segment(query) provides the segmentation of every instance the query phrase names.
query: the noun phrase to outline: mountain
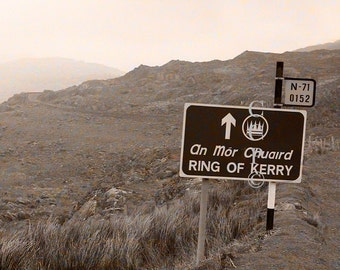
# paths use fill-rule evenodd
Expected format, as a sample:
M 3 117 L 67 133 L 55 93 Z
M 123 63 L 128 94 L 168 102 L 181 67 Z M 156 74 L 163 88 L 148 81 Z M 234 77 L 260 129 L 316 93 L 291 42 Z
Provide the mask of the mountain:
M 298 52 L 308 52 L 316 50 L 339 50 L 340 48 L 340 40 L 336 40 L 338 41 L 326 43 L 322 44 L 314 45 L 303 48 L 301 48 L 294 51 Z
M 317 80 L 316 106 L 310 109 L 309 124 L 318 125 L 320 121 L 319 113 L 325 109 L 323 125 L 337 125 L 335 109 L 339 107 L 339 100 L 334 98 L 338 95 L 340 82 L 339 71 L 340 55 L 338 50 L 325 50 L 309 52 L 287 52 L 282 54 L 266 53 L 247 51 L 231 60 L 223 61 L 216 60 L 208 62 L 196 63 L 174 60 L 160 67 L 151 67 L 142 65 L 121 77 L 115 79 L 87 81 L 77 86 L 73 86 L 63 90 L 54 92 L 47 91 L 39 95 L 39 100 L 60 106 L 68 106 L 80 111 L 93 113 L 120 114 L 150 114 L 154 113 L 167 115 L 180 113 L 185 102 L 193 102 L 238 105 L 249 105 L 252 100 L 264 100 L 268 107 L 272 106 L 273 101 L 276 61 L 284 61 L 284 77 L 311 78 Z
M 26 58 L 9 62 L 0 63 L 0 101 L 4 101 L 11 96 L 18 93 L 23 92 L 42 91 L 46 89 L 51 90 L 58 90 L 73 85 L 78 84 L 86 80 L 115 78 L 122 75 L 123 72 L 113 68 L 98 64 L 79 61 L 63 58 Z

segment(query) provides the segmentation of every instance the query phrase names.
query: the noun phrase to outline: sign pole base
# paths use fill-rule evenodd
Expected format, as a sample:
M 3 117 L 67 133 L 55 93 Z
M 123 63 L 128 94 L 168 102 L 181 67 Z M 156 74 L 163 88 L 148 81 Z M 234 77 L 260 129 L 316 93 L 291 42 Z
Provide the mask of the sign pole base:
M 266 230 L 269 231 L 273 229 L 274 221 L 275 203 L 276 187 L 276 183 L 274 182 L 269 182 L 268 189 L 268 193 L 267 212 L 267 217 Z
M 267 212 L 267 217 L 266 230 L 268 231 L 273 229 L 274 221 L 274 209 L 269 209 L 268 207 Z

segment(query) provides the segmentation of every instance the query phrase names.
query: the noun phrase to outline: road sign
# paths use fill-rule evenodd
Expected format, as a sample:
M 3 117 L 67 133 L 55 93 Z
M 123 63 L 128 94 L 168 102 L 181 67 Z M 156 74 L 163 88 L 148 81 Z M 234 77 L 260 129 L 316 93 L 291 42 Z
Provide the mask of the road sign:
M 305 139 L 306 111 L 260 108 L 255 108 L 188 103 L 185 104 L 180 171 L 181 177 L 220 178 L 238 180 L 271 181 L 297 183 L 301 182 L 304 137 Z
M 311 79 L 293 78 L 284 77 L 284 85 L 285 83 L 284 90 L 284 94 L 285 96 L 284 101 L 284 105 L 297 106 L 310 107 L 314 106 L 315 100 L 316 84 L 315 80 Z

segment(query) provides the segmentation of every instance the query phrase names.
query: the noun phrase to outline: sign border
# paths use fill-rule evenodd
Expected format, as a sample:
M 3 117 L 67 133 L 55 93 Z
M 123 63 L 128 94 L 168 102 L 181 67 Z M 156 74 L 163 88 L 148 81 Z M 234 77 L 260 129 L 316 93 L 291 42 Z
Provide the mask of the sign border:
M 302 178 L 303 164 L 304 150 L 306 127 L 307 113 L 305 110 L 285 109 L 258 107 L 233 106 L 229 105 L 205 104 L 199 103 L 185 103 L 184 106 L 183 122 L 182 127 L 182 131 L 181 152 L 180 161 L 179 176 L 187 178 L 204 178 L 226 180 L 233 180 L 250 181 L 248 180 L 257 181 L 249 178 L 237 177 L 210 176 L 202 175 L 191 175 L 185 174 L 182 170 L 184 151 L 184 142 L 186 121 L 187 109 L 191 106 L 214 107 L 223 108 L 242 109 L 261 110 L 270 111 L 285 112 L 283 111 L 302 113 L 304 120 L 302 140 L 302 147 L 300 163 L 300 170 L 298 178 L 294 180 L 288 180 L 266 179 L 260 179 L 259 181 L 269 182 L 286 183 L 301 183 Z
M 288 77 L 284 77 L 284 101 L 286 97 L 286 95 L 285 80 L 289 80 L 306 81 L 312 81 L 314 83 L 313 92 L 313 100 L 311 105 L 295 105 L 283 103 L 284 106 L 301 107 L 313 107 L 315 105 L 316 93 L 316 81 L 314 79 L 308 78 L 298 78 Z

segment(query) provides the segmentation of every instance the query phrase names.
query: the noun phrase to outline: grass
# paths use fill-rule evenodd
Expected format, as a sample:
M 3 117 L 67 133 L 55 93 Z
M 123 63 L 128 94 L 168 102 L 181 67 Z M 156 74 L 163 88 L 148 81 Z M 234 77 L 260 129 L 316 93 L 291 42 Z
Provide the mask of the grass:
M 329 151 L 337 151 L 340 149 L 340 145 L 338 140 L 336 137 L 332 136 L 325 137 L 309 136 L 307 140 L 306 141 L 306 150 L 312 153 L 324 154 L 328 152 Z
M 190 269 L 193 264 L 196 251 L 198 229 L 200 194 L 196 192 L 188 192 L 182 197 L 163 207 L 155 207 L 153 211 L 141 208 L 128 215 L 117 214 L 109 218 L 94 216 L 86 220 L 72 219 L 63 224 L 51 219 L 23 229 L 3 234 L 0 243 L 0 269 L 79 269 Z M 207 239 L 206 243 L 207 257 L 215 256 L 223 250 L 234 239 L 249 233 L 260 220 L 261 212 L 265 207 L 265 194 L 251 189 L 242 182 L 230 182 L 210 191 L 208 207 Z

